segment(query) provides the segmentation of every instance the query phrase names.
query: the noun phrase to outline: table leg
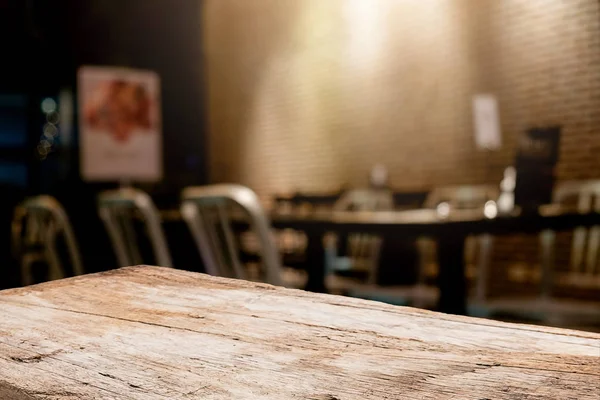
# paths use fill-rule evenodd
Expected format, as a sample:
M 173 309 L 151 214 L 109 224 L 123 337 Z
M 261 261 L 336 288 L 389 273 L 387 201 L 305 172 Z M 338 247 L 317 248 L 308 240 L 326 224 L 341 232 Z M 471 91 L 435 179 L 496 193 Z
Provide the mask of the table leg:
M 316 232 L 306 231 L 307 238 L 306 257 L 306 270 L 308 274 L 308 279 L 304 290 L 321 293 L 327 293 L 327 289 L 325 283 L 325 250 L 323 244 L 323 236 L 321 232 Z
M 438 237 L 438 261 L 439 269 L 438 284 L 440 291 L 440 295 L 438 305 L 438 311 L 451 314 L 466 315 L 466 280 L 464 262 L 464 247 L 466 235 L 456 232 L 449 232 Z

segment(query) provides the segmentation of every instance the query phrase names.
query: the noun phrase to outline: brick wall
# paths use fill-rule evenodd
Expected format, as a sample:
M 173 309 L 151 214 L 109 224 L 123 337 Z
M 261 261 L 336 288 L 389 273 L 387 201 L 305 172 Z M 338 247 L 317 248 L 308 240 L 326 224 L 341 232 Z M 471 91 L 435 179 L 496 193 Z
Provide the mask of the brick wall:
M 498 183 L 505 167 L 513 163 L 517 136 L 532 126 L 563 125 L 563 134 L 557 171 L 559 180 L 600 178 L 600 2 L 594 0 L 207 0 L 205 14 L 205 43 L 209 93 L 210 167 L 212 181 L 238 181 L 253 188 L 266 199 L 274 193 L 297 191 L 331 191 L 343 184 L 365 185 L 371 165 L 382 162 L 389 168 L 392 187 L 402 189 L 429 189 L 438 185 Z M 473 137 L 471 99 L 475 93 L 494 93 L 499 101 L 502 122 L 503 146 L 499 151 L 477 150 Z M 536 264 L 538 250 L 536 237 L 516 236 L 495 241 L 494 261 L 495 271 L 506 271 L 511 263 Z M 511 285 L 507 279 L 493 279 L 492 291 L 506 291 Z
M 213 181 L 239 181 L 252 187 L 262 195 L 297 190 L 316 191 L 337 188 L 340 184 L 363 185 L 371 165 L 381 162 L 388 166 L 393 187 L 410 189 L 427 189 L 437 185 L 499 182 L 503 168 L 513 161 L 517 135 L 531 126 L 557 124 L 564 126 L 558 173 L 559 179 L 599 178 L 600 172 L 600 69 L 600 7 L 597 0 L 252 0 L 207 0 L 205 16 L 205 32 L 209 93 L 211 174 Z M 473 140 L 471 95 L 485 91 L 498 96 L 502 116 L 503 148 L 497 151 L 478 151 Z

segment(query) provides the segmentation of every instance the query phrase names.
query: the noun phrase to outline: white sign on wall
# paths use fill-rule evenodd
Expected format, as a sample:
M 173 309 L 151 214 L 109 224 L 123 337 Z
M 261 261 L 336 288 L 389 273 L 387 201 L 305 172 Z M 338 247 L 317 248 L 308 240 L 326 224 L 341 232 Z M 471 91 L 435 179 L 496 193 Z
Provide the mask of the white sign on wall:
M 481 94 L 473 96 L 473 109 L 474 123 L 475 141 L 478 148 L 490 150 L 500 149 L 502 143 L 500 121 L 497 100 L 495 96 L 487 94 Z
M 159 181 L 162 177 L 162 133 L 160 107 L 160 84 L 158 75 L 154 72 L 121 68 L 84 66 L 78 70 L 78 90 L 81 174 L 85 181 Z

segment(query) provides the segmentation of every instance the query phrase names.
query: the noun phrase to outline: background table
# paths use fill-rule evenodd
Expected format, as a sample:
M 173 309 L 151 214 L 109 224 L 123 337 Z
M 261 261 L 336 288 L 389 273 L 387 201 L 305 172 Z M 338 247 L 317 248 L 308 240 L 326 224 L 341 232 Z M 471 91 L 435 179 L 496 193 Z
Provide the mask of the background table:
M 442 314 L 349 298 L 305 292 L 163 268 L 135 267 L 0 292 L 0 400 L 113 399 L 316 399 L 320 400 L 409 399 L 596 399 L 600 389 L 600 334 L 504 323 Z
M 427 209 L 408 211 L 384 212 L 331 212 L 302 215 L 292 214 L 285 215 L 275 214 L 271 216 L 273 225 L 277 228 L 289 228 L 305 231 L 308 237 L 306 265 L 309 271 L 309 279 L 306 289 L 318 292 L 327 292 L 324 281 L 325 273 L 325 256 L 322 241 L 323 235 L 328 232 L 348 233 L 359 232 L 381 234 L 382 236 L 410 240 L 420 236 L 428 236 L 436 239 L 438 243 L 439 286 L 440 295 L 437 309 L 443 312 L 464 315 L 466 311 L 467 298 L 464 262 L 464 243 L 468 235 L 488 233 L 495 235 L 522 233 L 536 233 L 545 230 L 559 231 L 573 229 L 579 226 L 587 226 L 600 225 L 600 213 L 584 214 L 554 206 L 541 207 L 539 213 L 522 215 L 518 214 L 502 216 L 495 218 L 486 218 L 481 210 L 454 210 L 450 218 L 440 218 L 436 211 Z

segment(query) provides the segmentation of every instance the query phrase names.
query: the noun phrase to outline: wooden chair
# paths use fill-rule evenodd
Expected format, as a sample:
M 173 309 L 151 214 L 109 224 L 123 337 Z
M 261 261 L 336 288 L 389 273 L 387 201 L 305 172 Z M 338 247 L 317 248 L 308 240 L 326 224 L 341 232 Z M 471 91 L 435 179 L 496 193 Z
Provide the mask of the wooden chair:
M 292 282 L 287 281 L 284 277 L 279 252 L 274 240 L 269 219 L 260 203 L 259 199 L 251 189 L 240 185 L 228 184 L 219 184 L 199 187 L 190 187 L 183 190 L 181 197 L 181 215 L 188 226 L 202 258 L 206 272 L 212 275 L 230 277 L 241 279 L 259 279 L 275 285 L 297 286 Z M 239 257 L 239 245 L 233 227 L 235 213 L 241 219 L 245 219 L 249 221 L 250 228 L 258 244 L 262 265 L 256 276 L 252 277 L 251 271 L 243 265 Z
M 326 265 L 328 266 L 327 287 L 334 292 L 343 294 L 401 305 L 409 304 L 412 297 L 412 292 L 401 285 L 390 282 L 383 276 L 381 269 L 388 262 L 395 262 L 400 261 L 393 257 L 389 258 L 390 254 L 382 253 L 383 238 L 378 235 L 359 233 L 355 233 L 341 237 L 331 236 L 326 239 Z M 354 197 L 354 201 L 338 202 L 336 209 L 350 210 L 380 211 L 416 209 L 421 208 L 427 194 L 426 192 L 393 192 L 387 189 L 376 192 L 374 196 L 367 193 Z M 342 276 L 346 272 L 362 273 L 363 277 Z M 339 248 L 346 250 L 341 252 L 342 257 L 338 256 Z M 409 271 L 402 271 L 401 274 L 406 273 L 410 275 Z
M 557 269 L 555 253 L 556 249 L 556 233 L 550 230 L 540 233 L 540 243 L 542 259 L 541 264 L 540 297 L 542 302 L 548 305 L 545 311 L 547 318 L 554 318 L 551 314 L 559 310 L 563 310 L 570 314 L 577 314 L 585 311 L 582 303 L 575 305 L 573 311 L 556 303 L 560 302 L 554 297 L 554 290 L 557 284 L 572 290 L 582 289 L 596 291 L 600 291 L 600 269 L 599 260 L 600 234 L 600 226 L 594 226 L 589 228 L 581 227 L 574 228 L 571 246 L 570 262 L 567 271 L 560 273 Z M 588 181 L 568 181 L 559 184 L 553 194 L 553 202 L 562 205 L 574 200 L 578 212 L 585 213 L 594 212 L 600 212 L 600 180 L 592 180 Z M 597 312 L 593 314 L 596 319 L 600 319 L 600 304 L 592 305 L 590 309 L 596 308 Z
M 308 215 L 313 213 L 328 212 L 332 210 L 335 204 L 343 194 L 345 190 L 341 189 L 335 192 L 326 193 L 302 193 L 298 192 L 292 195 L 278 195 L 273 198 L 273 206 L 272 211 L 278 214 Z M 308 238 L 306 232 L 290 229 L 276 230 L 276 235 L 277 245 L 279 249 L 283 254 L 283 264 L 302 268 L 306 261 L 306 247 L 308 242 Z
M 326 268 L 329 273 L 328 286 L 333 288 L 337 286 L 340 291 L 347 284 L 339 284 L 346 280 L 336 276 L 336 272 L 352 271 L 366 274 L 368 284 L 375 284 L 379 262 L 379 257 L 383 239 L 377 235 L 355 232 L 347 236 L 326 238 Z M 386 189 L 375 190 L 371 189 L 354 189 L 346 192 L 334 205 L 333 210 L 338 211 L 388 211 L 393 209 L 394 205 L 393 193 Z M 346 254 L 337 255 L 340 248 L 346 250 Z
M 588 229 L 580 226 L 574 230 L 571 250 L 570 269 L 561 279 L 566 284 L 578 287 L 600 288 L 600 269 L 598 257 L 600 242 L 600 226 L 595 226 Z M 553 203 L 563 204 L 571 197 L 577 197 L 577 211 L 583 213 L 600 212 L 600 180 L 578 182 L 572 181 L 559 184 L 553 194 Z M 543 268 L 544 274 L 548 275 L 545 281 L 547 285 L 552 283 L 552 271 L 554 271 L 554 256 L 548 254 L 546 268 Z M 554 235 L 546 235 L 541 244 L 545 253 L 555 250 L 554 242 Z M 546 286 L 543 292 L 548 297 L 551 293 L 551 286 Z
M 600 321 L 600 302 L 574 298 L 559 298 L 555 293 L 558 286 L 572 293 L 582 290 L 596 292 L 600 290 L 600 269 L 598 257 L 598 250 L 600 243 L 600 227 L 596 226 L 589 228 L 579 227 L 572 231 L 570 258 L 565 269 L 556 264 L 557 232 L 550 230 L 539 233 L 540 264 L 531 267 L 539 267 L 539 293 L 527 296 L 514 296 L 510 298 L 496 298 L 486 303 L 488 315 L 503 315 L 513 318 L 520 318 L 558 325 L 597 325 Z M 600 181 L 568 181 L 558 184 L 553 193 L 553 202 L 568 209 L 570 204 L 574 205 L 579 212 L 585 213 L 595 211 L 600 213 Z
M 111 241 L 120 266 L 126 266 L 142 264 L 143 260 L 139 249 L 137 236 L 134 225 L 134 220 L 138 219 L 142 221 L 149 240 L 157 263 L 161 266 L 172 267 L 172 262 L 165 235 L 163 230 L 160 216 L 150 196 L 146 193 L 140 190 L 132 188 L 121 188 L 121 189 L 102 192 L 99 196 L 98 201 L 99 214 L 105 226 Z
M 12 227 L 12 238 L 13 252 L 20 259 L 22 284 L 27 285 L 34 283 L 32 275 L 32 265 L 37 262 L 44 262 L 49 266 L 48 275 L 49 279 L 60 279 L 66 276 L 65 268 L 60 258 L 57 246 L 57 239 L 59 235 L 63 236 L 67 251 L 69 256 L 73 274 L 79 275 L 84 273 L 78 244 L 68 217 L 63 207 L 54 197 L 43 195 L 27 199 L 16 207 Z

